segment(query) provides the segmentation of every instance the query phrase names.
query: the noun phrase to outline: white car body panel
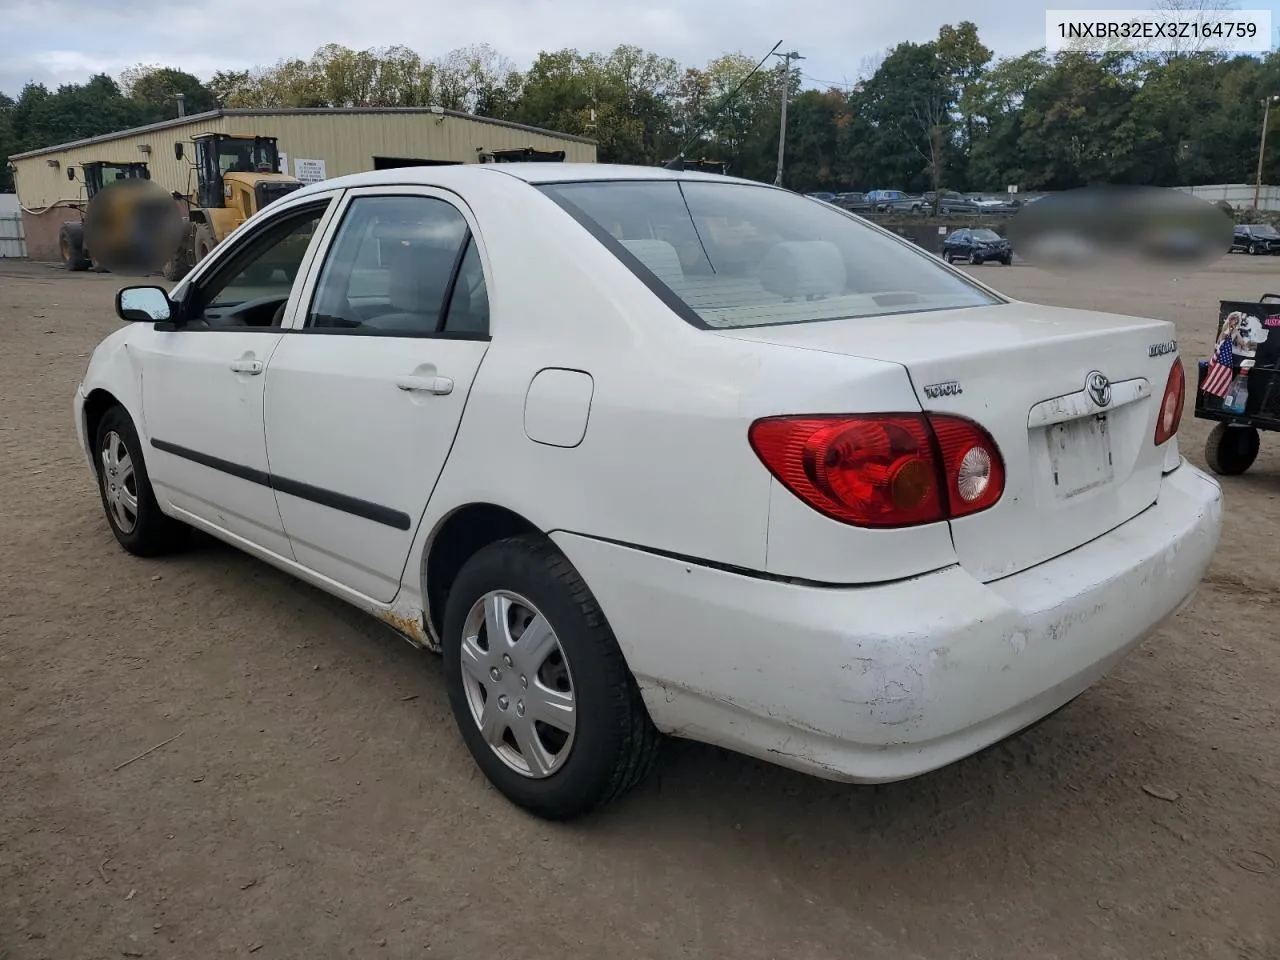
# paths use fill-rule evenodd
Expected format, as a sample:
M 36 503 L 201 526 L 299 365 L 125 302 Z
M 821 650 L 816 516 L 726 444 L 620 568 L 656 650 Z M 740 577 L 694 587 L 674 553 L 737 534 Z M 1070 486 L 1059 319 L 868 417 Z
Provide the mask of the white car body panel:
M 143 413 L 151 443 L 146 455 L 156 494 L 174 507 L 285 557 L 293 556 L 272 487 L 226 474 L 174 453 L 168 444 L 175 444 L 267 476 L 269 469 L 263 422 L 264 376 L 230 369 L 236 361 L 267 363 L 285 335 L 279 333 L 224 331 L 215 332 L 153 331 L 150 337 L 141 338 L 135 343 L 145 375 L 143 381 Z
M 397 593 L 416 527 L 451 448 L 472 383 L 489 343 L 432 339 L 322 336 L 286 336 L 272 359 L 265 401 L 266 437 L 273 475 L 359 499 L 370 511 L 363 517 L 291 495 L 287 486 L 277 483 L 275 500 L 297 561 L 368 596 L 389 603 Z M 441 375 L 453 381 L 452 391 L 444 395 L 397 390 L 394 382 L 411 377 L 436 378 Z
M 280 333 L 164 332 L 136 322 L 100 344 L 74 402 L 77 434 L 86 445 L 85 398 L 101 389 L 117 397 L 136 422 L 162 509 L 386 620 L 417 643 L 434 646 L 427 592 L 430 550 L 443 523 L 470 504 L 490 504 L 513 512 L 559 544 L 599 600 L 660 730 L 706 740 L 825 776 L 875 781 L 922 773 L 1015 731 L 1081 691 L 1189 597 L 1217 543 L 1222 499 L 1216 483 L 1150 438 L 1171 358 L 1147 358 L 1146 344 L 1173 337 L 1168 324 L 1021 304 L 732 330 L 698 330 L 673 313 L 628 267 L 529 182 L 615 178 L 619 169 L 603 165 L 533 164 L 405 169 L 341 178 L 300 190 L 247 222 L 237 236 L 289 208 L 349 190 L 449 194 L 474 228 L 488 288 L 491 340 L 314 336 L 298 333 L 341 202 L 332 206 L 295 281 Z M 991 510 L 960 520 L 892 530 L 854 528 L 816 513 L 773 478 L 747 443 L 747 428 L 759 417 L 792 413 L 922 411 L 963 412 L 992 432 L 1010 464 L 1007 496 Z M 1089 370 L 1124 355 L 1112 380 L 1143 379 L 1150 385 L 1119 432 L 1117 482 L 1086 501 L 1045 503 L 1027 415 L 1034 404 L 1080 391 Z M 408 524 L 375 523 L 261 483 L 255 485 L 151 448 L 152 436 L 405 514 Z M 396 389 L 397 378 L 415 374 L 454 380 L 451 393 L 417 394 Z M 232 237 L 171 292 L 178 299 L 235 246 Z M 200 337 L 226 337 L 205 363 L 174 363 Z M 726 177 L 641 169 L 625 176 L 725 183 Z M 228 367 L 250 349 L 266 363 L 264 375 L 244 377 Z M 1009 382 L 1009 362 L 1044 364 L 1048 375 Z M 964 382 L 963 394 L 930 398 L 922 387 L 953 378 Z
M 829 779 L 859 782 L 891 781 L 931 771 L 1014 733 L 1082 693 L 1188 600 L 1218 543 L 1222 504 L 1217 482 L 1185 464 L 1168 477 L 1159 503 L 1102 539 L 996 584 L 984 585 L 959 566 L 898 583 L 864 587 L 827 588 L 758 579 L 567 534 L 555 534 L 556 543 L 579 569 L 592 571 L 590 583 L 642 686 L 651 717 L 664 732 L 709 742 Z

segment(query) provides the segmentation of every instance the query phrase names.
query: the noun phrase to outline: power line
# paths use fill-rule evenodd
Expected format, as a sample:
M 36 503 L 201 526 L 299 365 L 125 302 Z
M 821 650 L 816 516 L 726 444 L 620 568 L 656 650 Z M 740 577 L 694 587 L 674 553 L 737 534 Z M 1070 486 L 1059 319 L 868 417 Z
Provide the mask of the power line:
M 802 74 L 802 78 L 812 83 L 834 88 L 841 88 L 847 90 L 852 90 L 859 86 L 857 82 L 852 83 L 848 82 L 839 82 L 820 79 L 806 74 Z

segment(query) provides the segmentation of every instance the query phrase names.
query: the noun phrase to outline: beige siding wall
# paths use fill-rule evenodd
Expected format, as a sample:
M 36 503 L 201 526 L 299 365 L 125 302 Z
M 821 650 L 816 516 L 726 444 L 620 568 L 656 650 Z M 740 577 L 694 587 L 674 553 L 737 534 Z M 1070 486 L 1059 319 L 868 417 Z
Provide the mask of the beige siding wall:
M 178 140 L 188 141 L 194 134 L 225 129 L 226 118 L 217 118 L 97 143 L 62 151 L 53 152 L 15 161 L 17 190 L 20 202 L 27 210 L 39 210 L 60 202 L 64 203 L 84 199 L 79 165 L 87 161 L 130 162 L 147 161 L 152 179 L 168 192 L 187 192 L 189 164 L 187 160 L 179 161 L 174 158 L 173 145 Z M 67 166 L 77 167 L 77 180 L 73 182 L 66 179 Z M 142 144 L 150 145 L 151 153 L 143 154 L 137 148 Z M 50 158 L 59 161 L 57 169 L 47 165 Z
M 420 113 L 404 114 L 367 112 L 323 114 L 230 115 L 224 118 L 226 133 L 272 135 L 278 138 L 280 151 L 288 156 L 291 174 L 295 173 L 292 160 L 299 158 L 324 160 L 327 178 L 372 170 L 374 155 L 453 162 L 477 162 L 477 152 L 530 147 L 542 150 L 565 150 L 567 162 L 596 162 L 595 144 L 577 142 L 467 118 Z

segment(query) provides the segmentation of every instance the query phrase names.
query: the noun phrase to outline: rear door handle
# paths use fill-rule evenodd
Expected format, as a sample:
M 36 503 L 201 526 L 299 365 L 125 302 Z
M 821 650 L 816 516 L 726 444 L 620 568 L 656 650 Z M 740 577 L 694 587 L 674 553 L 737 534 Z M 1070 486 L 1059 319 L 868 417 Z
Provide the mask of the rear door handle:
M 425 392 L 437 395 L 446 395 L 452 392 L 454 385 L 453 379 L 441 377 L 405 376 L 397 379 L 396 384 L 400 390 L 411 392 Z
M 257 375 L 262 373 L 264 369 L 264 363 L 259 360 L 241 359 L 231 362 L 230 369 L 235 372 L 253 375 Z

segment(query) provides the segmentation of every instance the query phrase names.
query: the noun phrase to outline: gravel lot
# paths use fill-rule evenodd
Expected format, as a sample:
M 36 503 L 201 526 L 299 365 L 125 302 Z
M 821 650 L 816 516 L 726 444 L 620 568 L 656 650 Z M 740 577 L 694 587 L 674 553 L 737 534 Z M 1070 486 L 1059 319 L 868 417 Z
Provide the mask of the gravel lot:
M 70 398 L 95 343 L 117 325 L 110 298 L 124 279 L 0 262 L 0 582 L 0 960 L 95 958 L 564 957 L 849 958 L 1280 958 L 1280 501 L 1280 435 L 1264 436 L 1262 456 L 1246 476 L 1225 481 L 1228 519 L 1222 547 L 1195 604 L 1101 684 L 1040 726 L 969 760 L 918 780 L 875 788 L 832 785 L 702 746 L 673 742 L 642 791 L 587 823 L 552 827 L 511 808 L 474 770 L 449 715 L 438 664 L 356 611 L 205 537 L 185 556 L 153 563 L 126 556 L 113 541 L 73 433 Z M 1187 370 L 1208 350 L 1221 298 L 1252 298 L 1280 285 L 1280 260 L 1234 256 L 1195 276 L 1133 289 L 1119 282 L 1064 280 L 1027 266 L 975 268 L 983 279 L 1022 299 L 1175 319 Z M 1182 451 L 1200 465 L 1209 424 L 1186 415 Z M 116 771 L 117 765 L 174 736 L 173 742 Z

